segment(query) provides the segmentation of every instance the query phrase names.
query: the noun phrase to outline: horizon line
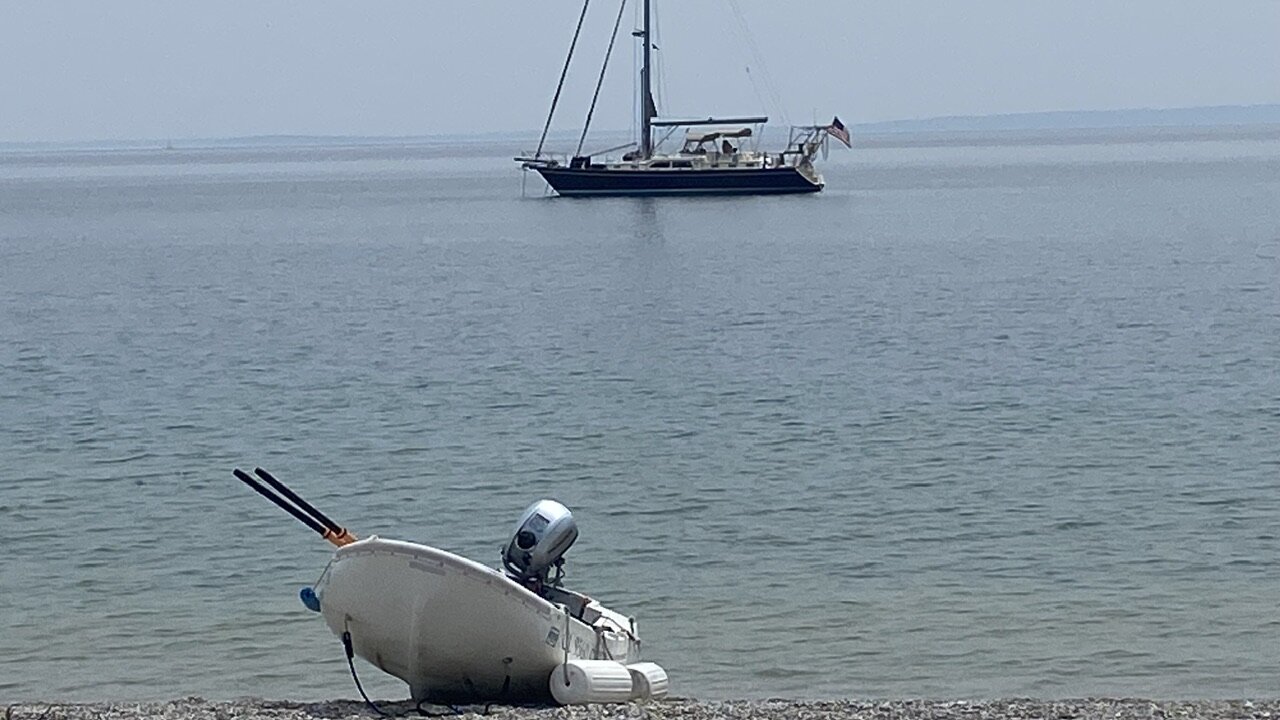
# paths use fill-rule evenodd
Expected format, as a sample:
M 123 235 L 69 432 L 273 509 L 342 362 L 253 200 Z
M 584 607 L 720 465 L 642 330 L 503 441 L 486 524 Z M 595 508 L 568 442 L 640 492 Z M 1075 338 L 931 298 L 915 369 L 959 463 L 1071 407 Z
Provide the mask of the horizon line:
M 456 140 L 500 136 L 514 138 L 535 129 L 507 129 L 466 132 L 445 132 L 414 134 L 333 134 L 294 132 L 266 132 L 250 134 L 148 137 L 83 138 L 59 140 L 0 140 L 0 148 L 64 146 L 71 145 L 158 145 L 165 147 L 174 143 L 213 142 L 258 142 L 274 139 L 329 141 L 333 140 L 392 142 L 410 140 Z M 1280 103 L 1241 104 L 1163 107 L 1134 107 L 1107 109 L 1065 109 L 981 114 L 943 115 L 868 121 L 849 123 L 851 129 L 867 132 L 892 132 L 892 127 L 939 125 L 937 124 L 1072 116 L 1087 117 L 1114 116 L 1137 113 L 1160 114 L 1220 112 L 1225 111 L 1274 113 L 1274 117 L 1226 124 L 1267 124 L 1280 123 Z M 633 129 L 611 128 L 596 131 L 608 135 L 631 133 Z M 552 134 L 577 134 L 579 129 L 551 130 Z M 1033 130 L 1038 128 L 988 128 L 989 131 Z M 1066 128 L 1046 128 L 1042 129 L 1079 130 L 1091 129 L 1087 126 Z M 1118 129 L 1115 125 L 1092 129 Z M 781 127 L 785 125 L 766 124 L 766 126 Z M 1119 127 L 1143 127 L 1143 124 Z M 916 131 L 929 131 L 919 127 Z

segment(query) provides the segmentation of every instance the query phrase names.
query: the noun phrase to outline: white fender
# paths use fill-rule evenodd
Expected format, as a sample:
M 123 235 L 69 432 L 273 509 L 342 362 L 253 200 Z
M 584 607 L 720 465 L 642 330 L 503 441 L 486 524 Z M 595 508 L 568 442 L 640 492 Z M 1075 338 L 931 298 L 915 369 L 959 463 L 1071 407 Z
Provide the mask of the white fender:
M 665 669 L 653 662 L 641 662 L 627 665 L 632 681 L 632 699 L 642 700 L 663 698 L 667 696 L 669 689 L 669 679 Z
M 633 689 L 632 675 L 628 668 L 619 662 L 607 660 L 572 660 L 557 666 L 552 672 L 549 679 L 551 694 L 560 705 L 576 705 L 592 703 L 623 703 L 631 701 Z

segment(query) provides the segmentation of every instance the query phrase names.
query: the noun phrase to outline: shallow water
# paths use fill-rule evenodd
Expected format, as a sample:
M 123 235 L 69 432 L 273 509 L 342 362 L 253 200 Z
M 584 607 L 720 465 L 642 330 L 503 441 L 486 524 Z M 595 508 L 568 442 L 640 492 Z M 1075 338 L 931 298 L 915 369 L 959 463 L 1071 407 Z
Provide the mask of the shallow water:
M 324 543 L 231 478 L 231 467 L 263 465 L 358 532 L 423 541 L 492 563 L 519 513 L 537 497 L 555 496 L 575 510 L 583 535 L 570 554 L 570 584 L 638 617 L 648 656 L 669 668 L 678 695 L 723 697 L 1273 696 L 1280 671 L 1280 375 L 1280 135 L 1222 130 L 1186 139 L 1101 133 L 1075 144 L 901 138 L 830 158 L 826 193 L 799 198 L 545 200 L 510 167 L 511 148 L 480 145 L 13 153 L 0 158 L 0 512 L 8 549 L 0 566 L 0 698 L 82 700 L 257 696 L 321 699 L 354 694 L 339 643 L 296 599 L 329 557 Z M 366 664 L 361 680 L 385 698 L 406 692 Z

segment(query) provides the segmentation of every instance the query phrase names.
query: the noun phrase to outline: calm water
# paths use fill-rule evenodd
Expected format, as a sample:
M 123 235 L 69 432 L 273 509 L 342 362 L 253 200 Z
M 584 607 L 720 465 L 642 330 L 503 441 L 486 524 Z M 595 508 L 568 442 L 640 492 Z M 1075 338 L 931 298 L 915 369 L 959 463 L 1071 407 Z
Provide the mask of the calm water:
M 337 639 L 296 598 L 327 562 L 327 545 L 233 480 L 232 467 L 266 466 L 356 531 L 423 541 L 491 563 L 520 511 L 537 497 L 556 496 L 575 510 L 583 535 L 570 554 L 570 583 L 639 618 L 649 657 L 669 668 L 676 693 L 704 698 L 783 696 L 1276 696 L 1280 661 L 1280 132 L 1223 131 L 1187 137 L 1100 134 L 1071 144 L 967 138 L 886 141 L 830 158 L 825 194 L 781 199 L 546 200 L 509 165 L 512 148 L 485 145 L 0 154 L 0 616 L 0 700 L 150 699 L 190 695 L 319 699 L 355 695 Z M 363 680 L 381 697 L 404 697 L 405 687 L 364 665 Z

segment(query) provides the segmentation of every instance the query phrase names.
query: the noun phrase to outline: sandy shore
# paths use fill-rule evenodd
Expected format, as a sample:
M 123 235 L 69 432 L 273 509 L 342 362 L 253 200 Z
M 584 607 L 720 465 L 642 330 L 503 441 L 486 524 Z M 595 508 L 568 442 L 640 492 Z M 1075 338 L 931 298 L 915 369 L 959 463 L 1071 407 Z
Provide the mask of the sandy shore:
M 653 702 L 561 708 L 490 707 L 486 716 L 498 720 L 916 720 L 993 720 L 999 718 L 1050 720 L 1104 719 L 1109 720 L 1160 720 L 1249 718 L 1280 720 L 1280 700 L 1188 701 L 1158 701 L 1135 699 L 1095 699 L 1044 701 L 1025 699 L 973 701 L 911 700 L 881 701 L 850 700 L 832 701 L 791 701 L 783 700 L 704 702 L 676 699 Z M 378 718 L 362 701 L 341 700 L 312 703 L 258 700 L 215 702 L 194 697 L 166 702 L 146 703 L 56 704 L 27 703 L 8 706 L 2 720 L 338 720 L 346 718 Z M 423 707 L 433 716 L 443 713 L 450 717 L 485 718 L 484 706 L 463 707 L 463 716 L 453 716 L 447 707 Z M 381 707 L 391 714 L 413 718 L 422 717 L 411 704 L 389 702 Z

